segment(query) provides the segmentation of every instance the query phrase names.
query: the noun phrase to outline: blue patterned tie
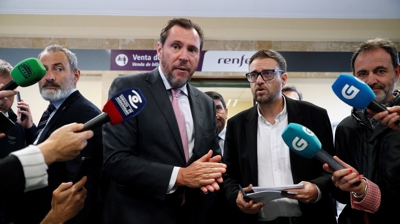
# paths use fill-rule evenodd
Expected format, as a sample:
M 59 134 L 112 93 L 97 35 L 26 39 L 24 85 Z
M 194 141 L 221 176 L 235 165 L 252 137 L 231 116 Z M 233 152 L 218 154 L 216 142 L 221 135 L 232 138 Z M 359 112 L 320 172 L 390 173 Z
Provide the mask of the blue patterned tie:
M 49 104 L 48 108 L 46 110 L 43 114 L 40 120 L 37 128 L 34 137 L 35 140 L 44 128 L 46 125 L 50 115 L 56 108 L 51 104 Z

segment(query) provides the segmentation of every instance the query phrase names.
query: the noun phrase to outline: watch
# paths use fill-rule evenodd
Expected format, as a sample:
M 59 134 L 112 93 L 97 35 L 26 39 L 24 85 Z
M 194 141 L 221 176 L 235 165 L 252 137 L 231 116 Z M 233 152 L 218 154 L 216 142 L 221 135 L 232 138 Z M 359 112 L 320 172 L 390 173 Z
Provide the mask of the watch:
M 364 192 L 360 195 L 359 196 L 356 192 L 352 191 L 351 192 L 353 197 L 357 199 L 361 199 L 364 198 L 367 192 L 368 186 L 366 181 L 364 178 L 362 179 L 365 183 L 365 185 Z

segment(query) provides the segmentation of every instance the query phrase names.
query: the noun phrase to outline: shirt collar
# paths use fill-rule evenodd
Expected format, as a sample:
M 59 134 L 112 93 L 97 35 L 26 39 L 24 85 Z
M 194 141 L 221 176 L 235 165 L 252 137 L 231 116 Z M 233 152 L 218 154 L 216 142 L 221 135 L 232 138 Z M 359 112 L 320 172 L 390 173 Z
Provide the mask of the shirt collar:
M 282 96 L 284 100 L 284 106 L 282 111 L 276 116 L 275 120 L 279 122 L 283 120 L 287 117 L 287 111 L 286 102 L 286 98 Z M 261 114 L 259 109 L 259 105 L 257 105 L 257 112 L 259 117 L 262 121 L 267 123 L 268 124 L 270 123 L 266 120 L 265 119 Z
M 226 127 L 225 126 L 221 132 L 220 131 L 218 135 L 221 139 L 225 140 Z
M 170 84 L 166 78 L 159 65 L 158 70 L 159 72 L 162 80 L 164 84 L 165 88 L 167 91 L 171 89 L 172 89 L 172 88 Z M 187 84 L 186 84 L 180 88 L 183 93 L 188 96 Z

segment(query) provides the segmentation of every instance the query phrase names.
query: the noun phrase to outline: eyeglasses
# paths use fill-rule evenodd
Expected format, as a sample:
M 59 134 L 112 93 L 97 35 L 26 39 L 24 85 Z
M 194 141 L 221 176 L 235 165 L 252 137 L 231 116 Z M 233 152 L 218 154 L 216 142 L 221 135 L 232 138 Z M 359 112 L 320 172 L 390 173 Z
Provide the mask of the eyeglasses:
M 252 83 L 256 82 L 257 79 L 260 74 L 261 76 L 264 81 L 268 81 L 273 79 L 277 71 L 278 72 L 284 72 L 283 70 L 277 69 L 267 69 L 260 72 L 253 72 L 247 73 L 245 74 L 248 81 L 248 82 Z

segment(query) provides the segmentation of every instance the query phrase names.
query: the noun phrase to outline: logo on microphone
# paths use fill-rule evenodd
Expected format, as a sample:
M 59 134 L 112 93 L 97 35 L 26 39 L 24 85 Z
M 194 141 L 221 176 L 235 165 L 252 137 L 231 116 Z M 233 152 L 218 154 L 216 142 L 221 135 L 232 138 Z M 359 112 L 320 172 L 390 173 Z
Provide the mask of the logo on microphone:
M 129 95 L 129 101 L 130 105 L 136 109 L 139 107 L 136 105 L 137 103 L 141 104 L 142 102 L 142 98 L 141 98 L 139 93 L 134 90 L 132 90 L 132 93 L 134 93 L 134 95 Z
M 27 79 L 28 78 L 32 75 L 34 74 L 30 67 L 28 63 L 25 63 L 20 65 L 19 64 L 18 69 L 23 76 Z
M 298 139 L 300 138 L 296 136 L 292 142 L 292 146 L 295 150 L 300 151 L 304 150 L 308 145 L 308 142 L 303 139 Z
M 343 97 L 349 100 L 353 99 L 359 92 L 360 90 L 354 86 L 349 86 L 347 83 L 342 89 L 342 91 L 341 92 Z
M 128 62 L 128 57 L 124 54 L 120 54 L 116 56 L 115 61 L 118 66 L 125 66 Z

